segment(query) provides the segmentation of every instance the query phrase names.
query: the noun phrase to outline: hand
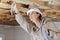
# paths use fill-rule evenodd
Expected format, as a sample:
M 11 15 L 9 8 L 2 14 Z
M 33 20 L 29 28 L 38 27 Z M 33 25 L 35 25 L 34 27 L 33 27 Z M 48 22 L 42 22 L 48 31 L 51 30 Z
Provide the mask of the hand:
M 16 6 L 16 2 L 13 2 L 11 8 L 11 10 L 10 11 L 12 15 L 15 13 L 19 13 L 19 12 Z

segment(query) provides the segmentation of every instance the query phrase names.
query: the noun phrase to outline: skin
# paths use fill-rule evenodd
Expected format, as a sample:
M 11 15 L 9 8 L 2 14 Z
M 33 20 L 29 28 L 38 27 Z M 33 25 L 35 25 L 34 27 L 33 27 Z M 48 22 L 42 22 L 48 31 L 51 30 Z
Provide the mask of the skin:
M 34 23 L 35 23 L 38 28 L 41 28 L 39 27 L 40 25 L 40 21 L 41 21 L 38 17 L 41 15 L 36 13 L 37 12 L 31 12 L 29 15 L 30 20 Z M 47 29 L 47 24 L 43 25 L 43 27 L 46 31 Z M 15 13 L 19 13 L 19 10 L 18 12 L 16 8 L 15 10 Z
M 25 21 L 21 15 L 20 15 L 18 15 L 16 16 L 16 14 L 18 14 L 19 12 L 15 7 L 14 12 L 16 13 L 15 15 L 16 19 L 16 20 L 21 26 L 23 28 L 28 32 L 27 29 L 27 27 L 31 27 L 28 25 L 29 23 L 26 22 L 28 21 Z M 32 12 L 29 16 L 30 20 L 36 24 L 37 26 L 38 28 L 41 20 L 38 18 L 39 16 L 40 15 L 35 13 L 37 12 Z M 21 20 L 21 19 L 20 19 L 19 20 L 19 16 L 22 18 L 22 23 Z M 31 38 L 35 39 L 34 36 L 34 35 L 32 35 L 33 37 Z M 25 23 L 22 25 L 23 21 Z M 39 36 L 40 35 L 37 36 L 38 38 Z M 38 33 L 40 34 L 40 32 Z M 32 27 L 33 27 L 33 26 L 32 25 Z M 36 39 L 37 39 L 37 38 L 36 37 Z
M 39 16 L 40 15 L 35 12 L 33 12 L 29 14 L 29 16 L 30 20 L 36 24 L 36 26 L 39 26 L 40 20 L 38 18 Z
M 41 20 L 39 18 L 37 18 L 41 15 L 36 13 L 37 12 L 31 12 L 29 15 L 30 20 L 35 23 L 38 28 L 39 28 Z M 47 25 L 45 24 L 44 23 L 43 27 L 46 31 L 47 29 Z

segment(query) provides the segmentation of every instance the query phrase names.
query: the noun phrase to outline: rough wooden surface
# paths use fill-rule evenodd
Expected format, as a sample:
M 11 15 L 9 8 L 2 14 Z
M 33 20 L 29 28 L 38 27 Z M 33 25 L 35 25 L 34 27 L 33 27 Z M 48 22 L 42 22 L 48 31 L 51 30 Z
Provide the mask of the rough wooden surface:
M 0 24 L 4 24 L 11 25 L 18 25 L 18 24 L 15 19 L 14 15 L 11 15 L 9 11 L 10 9 L 9 10 L 5 9 L 0 9 Z M 46 14 L 46 18 L 51 16 L 55 16 L 54 15 L 58 17 L 51 20 L 55 21 L 58 20 L 56 21 L 60 20 L 60 11 L 58 10 L 54 10 L 51 8 L 43 6 L 43 8 L 41 5 L 40 10 L 41 12 Z M 26 14 L 27 10 L 29 10 L 29 9 L 28 5 L 20 4 L 22 3 L 17 3 L 17 7 L 21 13 L 24 17 L 27 17 Z M 47 4 L 45 0 L 45 2 L 41 1 L 34 0 L 36 1 L 30 0 L 33 1 L 35 4 L 35 2 L 40 4 L 43 5 Z M 34 7 L 31 5 L 30 5 L 30 6 Z M 28 22 L 28 17 L 27 19 Z M 8 1 L 8 3 L 9 3 L 9 2 Z

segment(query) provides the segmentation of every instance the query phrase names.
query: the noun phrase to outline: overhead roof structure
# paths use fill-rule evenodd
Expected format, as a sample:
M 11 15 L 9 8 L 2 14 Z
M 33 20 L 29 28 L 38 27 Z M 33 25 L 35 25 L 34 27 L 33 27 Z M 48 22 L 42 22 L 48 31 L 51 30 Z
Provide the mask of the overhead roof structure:
M 1 0 L 0 2 L 3 2 L 1 3 L 0 4 L 0 22 L 1 20 L 0 24 L 5 24 L 9 25 L 7 24 L 13 25 L 18 25 L 18 24 L 15 19 L 14 15 L 10 15 L 11 4 L 8 4 L 12 1 L 12 2 L 15 1 L 17 5 L 17 7 L 24 17 L 28 17 L 26 15 L 26 11 L 29 10 L 29 8 L 30 8 L 37 7 L 39 8 L 41 12 L 46 14 L 45 18 L 46 16 L 46 18 L 49 17 L 49 18 L 57 16 L 55 17 L 57 18 L 51 19 L 54 21 L 58 20 L 56 21 L 58 21 L 60 17 L 60 10 L 57 10 L 53 8 L 49 7 L 48 2 L 52 1 L 51 0 Z M 27 5 L 28 6 L 30 7 L 28 8 Z M 24 6 L 25 6 L 25 7 L 24 8 Z M 9 23 L 7 23 L 7 22 L 8 22 Z M 54 15 L 55 15 L 55 16 L 54 16 Z

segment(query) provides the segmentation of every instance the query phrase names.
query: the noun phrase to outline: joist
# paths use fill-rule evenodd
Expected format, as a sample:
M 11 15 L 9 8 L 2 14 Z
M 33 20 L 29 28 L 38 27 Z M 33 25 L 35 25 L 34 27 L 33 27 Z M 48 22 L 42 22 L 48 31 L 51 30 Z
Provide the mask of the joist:
M 51 15 L 50 16 L 54 15 L 58 17 L 59 15 L 60 17 L 60 11 L 58 10 L 46 10 L 45 12 L 47 16 Z
M 60 21 L 60 11 L 58 10 L 46 10 L 44 13 L 47 15 L 44 17 L 49 18 L 50 18 L 54 21 Z
M 29 1 L 35 4 L 44 5 L 48 5 L 48 2 L 47 1 L 43 1 L 35 0 L 31 0 Z
M 46 18 L 50 17 L 48 18 L 54 17 L 54 15 L 58 18 L 52 18 L 53 21 L 56 21 L 60 19 L 60 11 L 59 10 L 55 10 L 47 6 L 41 6 L 47 4 L 46 1 L 39 1 L 35 0 L 34 2 L 34 0 L 30 0 L 30 2 L 33 2 L 33 5 L 36 1 L 37 4 L 41 4 L 39 8 L 41 12 L 46 14 L 45 18 L 46 16 Z M 15 20 L 15 19 L 14 15 L 10 15 L 10 10 L 11 6 L 12 5 L 3 3 L 1 4 L 0 5 L 0 17 L 1 19 L 0 20 L 4 21 L 4 19 L 7 23 L 7 21 L 11 21 Z M 28 5 L 22 3 L 18 3 L 17 1 L 16 5 L 17 3 L 17 7 L 20 12 L 22 15 L 28 17 L 26 16 L 26 12 L 30 9 L 25 7 L 28 6 Z M 33 6 L 31 4 L 29 5 L 31 6 Z M 8 7 L 8 5 L 9 5 L 9 6 Z M 8 9 L 8 10 L 7 11 L 7 9 Z M 27 18 L 27 19 L 28 19 L 29 18 Z M 15 22 L 16 24 L 16 21 Z

